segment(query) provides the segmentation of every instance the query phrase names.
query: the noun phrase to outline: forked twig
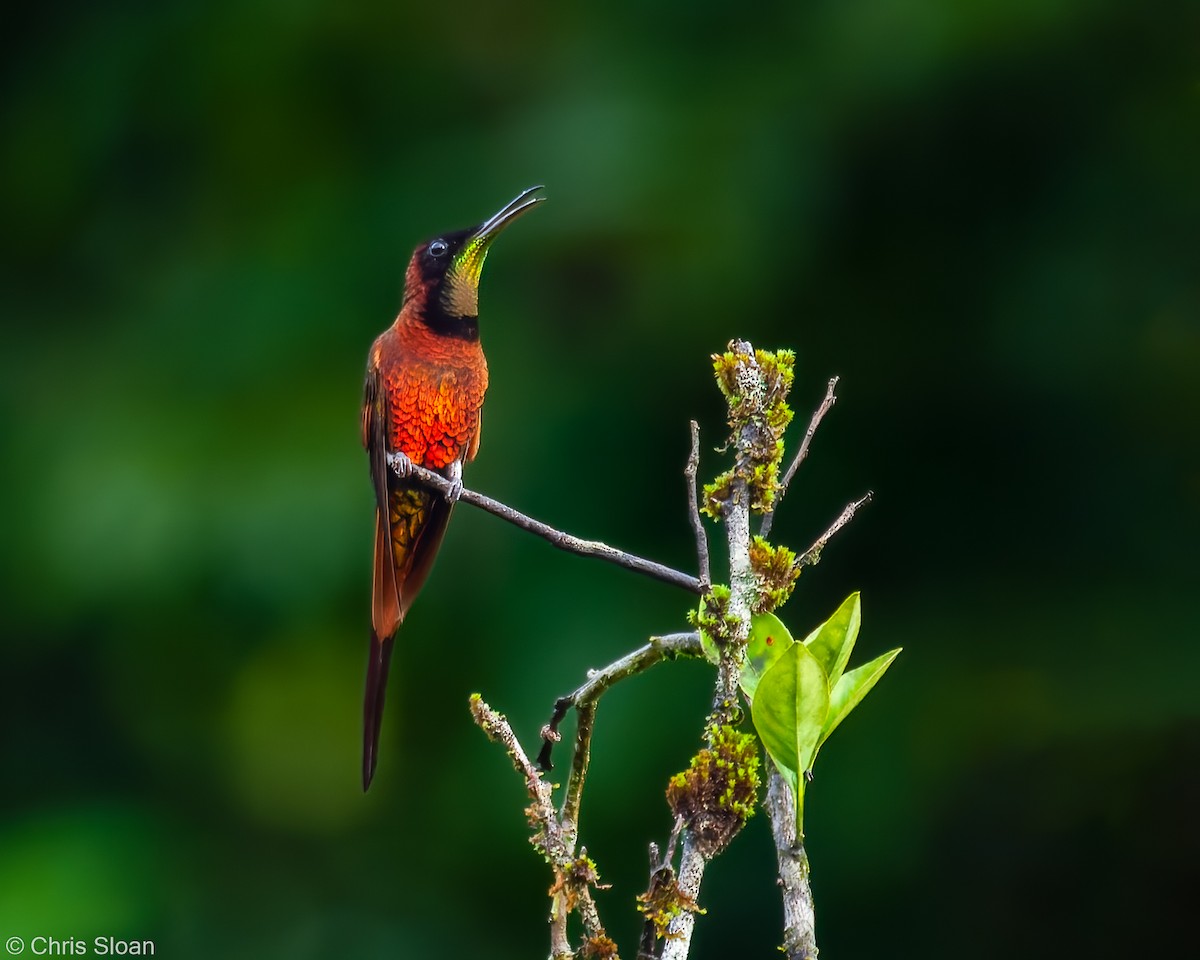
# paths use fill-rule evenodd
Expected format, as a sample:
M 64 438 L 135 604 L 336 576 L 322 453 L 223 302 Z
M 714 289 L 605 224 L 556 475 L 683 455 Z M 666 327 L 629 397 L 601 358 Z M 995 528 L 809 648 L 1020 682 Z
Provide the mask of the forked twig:
M 683 656 L 703 656 L 699 635 L 696 631 L 652 637 L 648 643 L 603 668 L 589 672 L 588 679 L 571 693 L 557 700 L 550 720 L 541 730 L 543 745 L 537 760 L 539 768 L 545 771 L 552 769 L 551 755 L 554 744 L 559 741 L 558 726 L 571 708 L 594 703 L 603 693 L 620 680 L 641 672 L 663 660 Z
M 574 836 L 567 837 L 553 804 L 553 788 L 529 760 L 506 718 L 492 708 L 476 694 L 469 700 L 473 719 L 489 738 L 503 746 L 516 771 L 523 777 L 532 802 L 527 811 L 531 821 L 537 828 L 533 842 L 544 854 L 554 870 L 555 882 L 551 927 L 551 958 L 566 958 L 574 956 L 567 935 L 567 915 L 571 907 L 578 910 L 588 937 L 595 939 L 607 938 L 592 896 L 588 878 L 580 876 L 579 864 L 574 855 Z

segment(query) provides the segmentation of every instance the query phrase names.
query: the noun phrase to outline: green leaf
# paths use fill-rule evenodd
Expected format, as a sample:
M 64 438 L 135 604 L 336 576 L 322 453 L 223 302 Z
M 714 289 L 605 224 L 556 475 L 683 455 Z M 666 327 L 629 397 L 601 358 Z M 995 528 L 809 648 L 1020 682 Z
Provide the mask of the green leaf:
M 761 740 L 781 773 L 792 788 L 796 801 L 798 837 L 803 835 L 803 816 L 804 772 L 811 768 L 829 707 L 829 685 L 824 669 L 804 644 L 794 643 L 762 674 L 752 704 L 752 720 Z
M 795 642 L 786 626 L 772 613 L 753 615 L 746 651 L 746 663 L 739 678 L 742 691 L 751 703 L 762 676 Z
M 829 707 L 818 742 L 818 748 L 875 685 L 903 648 L 896 648 L 855 669 L 844 674 L 835 685 L 831 695 Z
M 702 651 L 706 659 L 714 665 L 720 664 L 720 651 L 714 642 L 709 638 L 702 628 L 699 632 Z
M 833 615 L 806 638 L 804 643 L 823 668 L 829 680 L 831 691 L 839 681 L 849 659 L 858 635 L 861 621 L 860 594 L 856 591 L 847 598 Z
M 797 777 L 810 768 L 829 708 L 829 691 L 827 678 L 822 667 L 803 644 L 793 644 L 761 677 L 752 706 L 753 723 L 769 754 L 784 773 L 791 773 Z

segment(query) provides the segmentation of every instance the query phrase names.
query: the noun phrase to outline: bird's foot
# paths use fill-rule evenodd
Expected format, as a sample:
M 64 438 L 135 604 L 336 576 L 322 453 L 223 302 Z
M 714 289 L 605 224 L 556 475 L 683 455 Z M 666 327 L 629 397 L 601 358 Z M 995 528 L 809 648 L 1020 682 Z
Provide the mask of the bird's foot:
M 450 466 L 447 478 L 450 487 L 442 493 L 448 503 L 452 505 L 458 501 L 464 489 L 461 477 L 462 475 L 462 466 L 461 461 L 454 461 Z
M 401 451 L 389 452 L 386 457 L 388 466 L 399 479 L 407 479 L 412 475 L 413 469 L 413 462 L 406 454 Z

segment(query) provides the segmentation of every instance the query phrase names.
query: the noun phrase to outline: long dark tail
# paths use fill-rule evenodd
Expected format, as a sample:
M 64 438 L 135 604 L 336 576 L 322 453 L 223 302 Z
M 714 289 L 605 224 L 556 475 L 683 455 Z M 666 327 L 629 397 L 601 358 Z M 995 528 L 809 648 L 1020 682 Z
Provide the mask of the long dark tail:
M 367 791 L 372 781 L 378 760 L 379 744 L 389 666 L 395 637 L 379 638 L 372 629 L 371 635 L 364 705 L 363 775 L 363 790 Z

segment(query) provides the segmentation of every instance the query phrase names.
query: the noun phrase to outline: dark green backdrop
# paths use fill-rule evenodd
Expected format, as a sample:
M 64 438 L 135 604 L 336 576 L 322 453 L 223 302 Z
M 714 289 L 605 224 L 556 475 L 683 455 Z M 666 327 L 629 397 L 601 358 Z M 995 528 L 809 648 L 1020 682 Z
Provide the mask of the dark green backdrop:
M 891 673 L 820 758 L 807 817 L 823 957 L 1177 956 L 1197 890 L 1200 718 L 1196 543 L 1200 529 L 1200 86 L 1192 5 L 1043 0 L 800 2 L 744 5 L 618 2 L 559 10 L 527 4 L 53 3 L 7 15 L 3 63 L 0 400 L 3 471 L 0 692 L 0 935 L 154 938 L 162 958 L 544 956 L 547 872 L 527 845 L 520 783 L 467 718 L 467 694 L 481 690 L 531 744 L 555 697 L 650 634 L 681 628 L 689 596 L 552 548 L 468 507 L 459 508 L 434 575 L 398 641 L 380 773 L 369 796 L 358 788 L 360 696 L 367 640 L 372 499 L 357 428 L 365 349 L 396 312 L 404 263 L 417 240 L 480 220 L 523 187 L 544 182 L 551 200 L 496 245 L 483 282 L 483 336 L 493 373 L 482 450 L 467 483 L 572 531 L 692 569 L 682 478 L 690 417 L 703 423 L 708 475 L 718 470 L 721 411 L 707 357 L 734 336 L 798 351 L 797 408 L 802 422 L 836 373 L 841 393 L 776 524 L 778 539 L 803 548 L 851 498 L 873 488 L 878 498 L 805 575 L 783 618 L 803 633 L 855 588 L 864 592 L 860 660 L 903 644 Z M 648 841 L 666 836 L 665 781 L 693 752 L 710 682 L 704 665 L 684 662 L 625 684 L 602 704 L 582 837 L 612 887 L 600 904 L 630 958 Z M 765 822 L 759 817 L 705 879 L 695 957 L 772 956 L 781 924 Z

